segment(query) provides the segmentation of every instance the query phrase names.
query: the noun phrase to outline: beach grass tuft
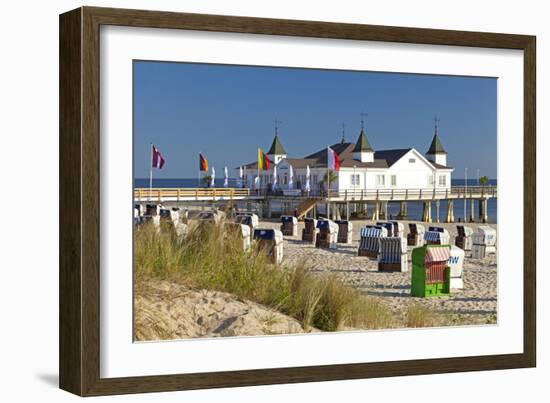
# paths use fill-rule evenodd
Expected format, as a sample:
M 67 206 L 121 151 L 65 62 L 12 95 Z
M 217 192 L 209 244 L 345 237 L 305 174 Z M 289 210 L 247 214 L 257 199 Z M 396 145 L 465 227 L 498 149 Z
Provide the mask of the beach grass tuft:
M 136 283 L 152 278 L 171 281 L 192 287 L 227 292 L 243 300 L 249 300 L 269 307 L 298 320 L 305 330 L 318 329 L 324 331 L 333 331 L 356 328 L 373 329 L 391 327 L 392 317 L 388 308 L 375 298 L 367 296 L 344 284 L 334 275 L 323 276 L 311 274 L 305 261 L 295 265 L 273 265 L 263 250 L 254 245 L 250 251 L 244 253 L 241 239 L 225 230 L 224 225 L 202 224 L 193 226 L 185 239 L 180 239 L 168 229 L 158 231 L 153 225 L 142 225 L 135 233 L 134 253 Z
M 418 303 L 413 303 L 408 306 L 406 314 L 406 323 L 407 327 L 412 327 L 416 328 L 425 327 L 429 327 L 437 325 L 439 321 L 438 315 L 428 308 Z

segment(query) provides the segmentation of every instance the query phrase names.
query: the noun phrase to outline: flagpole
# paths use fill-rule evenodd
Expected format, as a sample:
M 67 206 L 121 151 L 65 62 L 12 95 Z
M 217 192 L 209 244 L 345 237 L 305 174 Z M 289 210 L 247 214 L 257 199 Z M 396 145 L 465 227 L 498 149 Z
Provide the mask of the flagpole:
M 199 163 L 198 178 L 197 187 L 200 188 L 200 174 L 202 166 L 202 160 L 201 156 L 202 154 L 203 153 L 199 152 Z
M 153 145 L 154 144 L 150 143 L 151 156 L 150 167 L 150 182 L 149 180 L 150 188 L 149 197 L 149 201 L 151 200 L 152 190 L 153 166 Z
M 327 147 L 327 185 L 328 183 L 327 190 L 327 200 L 328 198 L 327 205 L 327 219 L 330 219 L 330 184 L 329 157 L 329 147 Z
M 257 192 L 258 190 L 258 194 L 260 194 L 261 186 L 261 182 L 259 174 L 260 168 L 259 170 L 260 161 L 259 156 L 260 158 L 260 149 L 258 145 L 257 156 L 257 171 L 258 187 Z

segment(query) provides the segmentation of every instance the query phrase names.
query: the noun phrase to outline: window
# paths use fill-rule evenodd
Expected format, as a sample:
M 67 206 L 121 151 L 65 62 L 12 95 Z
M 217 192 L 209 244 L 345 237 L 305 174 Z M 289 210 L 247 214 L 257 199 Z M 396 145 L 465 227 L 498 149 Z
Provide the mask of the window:
M 313 184 L 317 184 L 318 182 L 318 175 L 313 175 Z
M 360 175 L 358 174 L 352 174 L 351 177 L 351 185 L 354 186 L 359 186 L 360 184 Z
M 440 175 L 438 179 L 439 186 L 446 186 L 446 175 Z
M 284 185 L 288 184 L 288 177 L 286 173 L 285 172 L 283 179 L 283 183 Z
M 385 176 L 383 175 L 376 175 L 376 183 L 377 187 L 384 187 L 385 185 Z
M 428 185 L 433 186 L 434 186 L 434 176 L 430 174 L 431 175 L 428 175 L 427 179 L 429 180 L 427 181 Z
M 397 180 L 396 175 L 391 175 L 391 186 L 395 187 L 397 183 Z
M 409 161 L 409 163 L 415 163 L 416 161 L 416 159 L 414 158 L 410 158 Z

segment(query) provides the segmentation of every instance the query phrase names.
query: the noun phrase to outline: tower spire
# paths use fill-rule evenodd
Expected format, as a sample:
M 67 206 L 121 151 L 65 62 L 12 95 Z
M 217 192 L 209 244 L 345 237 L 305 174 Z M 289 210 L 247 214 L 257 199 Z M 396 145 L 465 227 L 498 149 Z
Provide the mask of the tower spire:
M 434 118 L 434 134 L 437 135 L 438 133 L 438 124 L 440 121 L 440 120 L 437 116 L 435 117 Z

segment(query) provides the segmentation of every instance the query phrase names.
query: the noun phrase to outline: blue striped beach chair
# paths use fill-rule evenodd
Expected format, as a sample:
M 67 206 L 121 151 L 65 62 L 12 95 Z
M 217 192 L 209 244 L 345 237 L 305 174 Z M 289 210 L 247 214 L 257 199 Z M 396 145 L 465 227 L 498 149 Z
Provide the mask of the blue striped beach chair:
M 358 256 L 366 256 L 371 258 L 375 258 L 378 256 L 379 248 L 379 239 L 382 237 L 386 237 L 388 233 L 386 227 L 376 226 L 366 226 L 361 229 L 360 234 L 361 237 L 358 250 Z
M 395 271 L 406 272 L 408 271 L 407 248 L 407 242 L 405 238 L 399 237 L 381 237 L 379 240 L 380 250 L 378 256 L 378 271 Z
M 443 228 L 439 227 L 434 227 L 430 226 L 428 231 L 425 232 L 424 237 L 425 243 L 429 245 L 448 245 L 450 241 L 450 236 L 447 230 Z

